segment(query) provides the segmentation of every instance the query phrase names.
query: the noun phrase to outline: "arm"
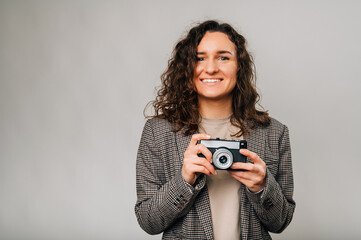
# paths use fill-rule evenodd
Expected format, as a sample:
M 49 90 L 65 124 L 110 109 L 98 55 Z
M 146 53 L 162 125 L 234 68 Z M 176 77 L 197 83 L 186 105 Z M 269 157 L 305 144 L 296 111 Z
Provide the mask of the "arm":
M 161 155 L 158 146 L 159 142 L 154 136 L 152 122 L 148 120 L 143 131 L 137 155 L 136 172 L 137 201 L 135 207 L 135 211 L 138 222 L 144 231 L 150 234 L 158 234 L 162 232 L 167 228 L 178 218 L 186 215 L 193 204 L 195 198 L 205 184 L 205 177 L 199 177 L 193 186 L 186 183 L 182 176 L 181 170 L 177 171 L 172 178 L 166 180 L 166 175 L 164 172 L 164 161 L 172 161 L 172 159 L 164 159 L 165 157 Z
M 289 135 L 287 127 L 283 125 L 283 130 L 278 141 L 278 157 L 279 162 L 277 175 L 275 177 L 267 167 L 266 170 L 266 184 L 262 192 L 254 194 L 250 191 L 246 191 L 249 199 L 258 216 L 259 216 L 261 221 L 268 230 L 272 232 L 279 233 L 283 231 L 288 225 L 291 222 L 295 207 L 295 203 L 292 197 L 293 195 L 293 175 L 291 157 L 291 152 L 289 139 Z

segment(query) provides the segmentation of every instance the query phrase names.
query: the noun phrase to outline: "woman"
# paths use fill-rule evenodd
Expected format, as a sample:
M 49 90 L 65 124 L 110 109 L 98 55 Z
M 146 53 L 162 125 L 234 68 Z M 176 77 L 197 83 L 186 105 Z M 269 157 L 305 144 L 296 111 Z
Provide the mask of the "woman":
M 154 103 L 155 115 L 146 122 L 139 147 L 137 158 L 137 194 L 138 198 L 135 208 L 136 216 L 141 227 L 150 234 L 157 234 L 163 232 L 163 239 L 271 239 L 269 232 L 282 232 L 291 221 L 295 206 L 293 196 L 293 178 L 288 128 L 264 112 L 256 109 L 256 104 L 259 98 L 254 83 L 253 62 L 245 47 L 246 43 L 244 37 L 239 34 L 228 24 L 220 24 L 215 21 L 206 21 L 191 29 L 186 37 L 177 43 L 167 70 L 162 76 L 162 86 Z M 248 141 L 248 150 L 240 150 L 240 154 L 247 156 L 247 163 L 234 163 L 231 168 L 243 171 L 226 170 L 216 170 L 212 164 L 212 153 L 202 144 L 197 144 L 199 140 L 212 138 L 231 139 L 243 139 Z

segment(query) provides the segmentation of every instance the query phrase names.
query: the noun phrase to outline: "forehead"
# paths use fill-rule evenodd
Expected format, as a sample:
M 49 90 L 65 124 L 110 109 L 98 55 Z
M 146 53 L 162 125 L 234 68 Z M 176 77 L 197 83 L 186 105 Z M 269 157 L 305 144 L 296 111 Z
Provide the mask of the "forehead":
M 197 48 L 198 53 L 199 52 L 216 52 L 225 50 L 226 51 L 235 51 L 236 49 L 235 44 L 229 39 L 228 35 L 225 34 L 221 32 L 206 32 L 199 44 Z

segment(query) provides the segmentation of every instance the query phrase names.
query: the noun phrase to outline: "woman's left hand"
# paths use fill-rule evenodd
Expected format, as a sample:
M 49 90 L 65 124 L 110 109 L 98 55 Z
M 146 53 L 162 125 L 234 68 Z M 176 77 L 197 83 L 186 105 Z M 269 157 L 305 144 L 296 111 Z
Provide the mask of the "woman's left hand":
M 246 149 L 240 149 L 240 153 L 252 160 L 253 164 L 249 163 L 237 162 L 232 165 L 231 169 L 240 169 L 245 171 L 236 171 L 228 170 L 228 173 L 237 180 L 244 184 L 247 188 L 253 192 L 258 192 L 262 190 L 266 185 L 266 164 L 257 154 Z

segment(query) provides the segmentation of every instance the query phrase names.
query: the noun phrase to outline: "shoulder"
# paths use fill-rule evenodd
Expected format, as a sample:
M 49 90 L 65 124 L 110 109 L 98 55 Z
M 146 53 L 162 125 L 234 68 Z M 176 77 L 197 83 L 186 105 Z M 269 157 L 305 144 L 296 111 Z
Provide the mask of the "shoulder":
M 269 126 L 268 127 L 268 128 L 273 130 L 275 131 L 279 131 L 283 132 L 285 128 L 287 128 L 285 124 L 282 123 L 276 119 L 272 117 L 271 116 L 271 121 Z
M 171 123 L 165 119 L 158 118 L 154 117 L 146 121 L 145 126 L 143 132 L 143 136 L 148 145 L 152 146 L 153 151 L 156 151 L 159 155 L 159 159 L 163 159 L 165 161 L 171 159 L 176 159 L 178 156 L 173 155 L 178 153 L 177 149 L 177 145 L 176 134 L 173 130 L 172 123 Z M 171 162 L 167 163 L 171 165 Z
M 153 136 L 156 137 L 163 137 L 168 134 L 173 134 L 173 125 L 168 120 L 156 117 L 154 117 L 147 120 L 144 127 L 144 131 L 149 132 L 149 131 L 152 132 Z
M 154 129 L 171 130 L 173 129 L 172 125 L 168 120 L 156 117 L 154 117 L 149 119 L 148 119 L 145 124 L 145 127 L 148 127 Z
M 269 125 L 262 127 L 260 127 L 262 130 L 266 132 L 266 135 L 271 138 L 279 138 L 286 134 L 287 136 L 288 134 L 288 130 L 287 126 L 278 120 L 272 117 Z
M 266 140 L 267 138 L 271 149 L 278 154 L 281 148 L 282 149 L 290 149 L 289 131 L 286 125 L 277 120 L 273 118 L 271 118 L 271 122 L 267 129 L 266 134 Z

